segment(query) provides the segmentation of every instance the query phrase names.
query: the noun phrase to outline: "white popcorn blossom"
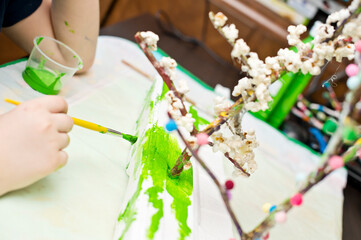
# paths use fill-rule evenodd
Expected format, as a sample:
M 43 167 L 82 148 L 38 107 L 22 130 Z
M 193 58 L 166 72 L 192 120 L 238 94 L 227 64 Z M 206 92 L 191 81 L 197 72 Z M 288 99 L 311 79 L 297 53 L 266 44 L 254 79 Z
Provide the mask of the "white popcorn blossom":
M 175 121 L 179 120 L 182 116 L 182 115 L 180 111 L 183 107 L 182 103 L 179 98 L 178 98 L 175 96 L 173 91 L 168 91 L 165 95 L 165 97 L 169 104 L 168 111 L 172 117 Z
M 277 71 L 281 70 L 281 67 L 279 63 L 278 57 L 267 57 L 265 60 L 266 67 L 268 70 L 267 74 L 271 74 L 273 69 L 273 71 Z
M 247 172 L 251 174 L 255 172 L 256 171 L 258 166 L 257 167 L 257 163 L 258 162 L 254 161 L 254 156 L 252 156 L 248 157 L 252 160 L 250 160 L 246 163 L 244 167 Z M 249 153 L 253 155 L 254 155 L 253 151 L 252 153 Z
M 264 110 L 268 109 L 268 101 L 272 100 L 272 99 L 269 93 L 268 87 L 271 83 L 271 79 L 268 75 L 275 71 L 280 70 L 280 66 L 277 60 L 279 58 L 267 58 L 268 65 L 258 58 L 258 56 L 256 53 L 250 52 L 247 61 L 249 70 L 248 71 L 249 77 L 245 77 L 239 80 L 232 93 L 232 95 L 236 97 L 241 96 L 243 100 L 245 109 L 251 111 L 255 111 Z M 255 97 L 257 98 L 252 97 L 252 92 L 255 92 Z M 274 65 L 275 69 L 271 69 L 270 65 Z
M 178 109 L 176 109 L 170 105 L 169 106 L 168 111 L 169 113 L 176 122 L 182 117 L 181 111 Z
M 298 54 L 302 56 L 300 57 L 303 57 L 310 58 L 306 55 L 308 55 L 308 53 L 312 52 L 312 44 L 310 43 L 306 43 L 300 42 L 297 46 L 298 52 L 299 52 Z
M 304 74 L 311 73 L 309 74 L 315 75 L 319 74 L 320 70 L 320 68 L 316 66 L 314 68 L 312 60 L 307 60 L 303 62 L 301 66 L 301 72 Z
M 236 161 L 242 168 L 245 167 L 248 173 L 252 173 L 256 170 L 257 166 L 254 160 L 254 154 L 253 150 L 259 145 L 256 139 L 255 134 L 253 130 L 247 132 L 243 132 L 243 136 L 233 135 L 228 137 L 224 135 L 220 130 L 212 134 L 211 137 L 213 144 L 213 151 L 215 152 L 219 151 L 225 154 L 227 153 L 230 157 Z
M 249 55 L 248 62 L 247 60 L 250 69 L 248 72 L 248 73 L 252 78 L 252 84 L 258 85 L 259 84 L 265 82 L 266 78 L 266 66 L 263 61 L 258 58 L 258 54 L 257 53 L 251 52 Z
M 289 26 L 287 30 L 288 30 L 289 34 L 287 37 L 287 38 L 289 45 L 295 46 L 296 45 L 301 42 L 300 37 L 300 35 L 307 31 L 307 30 L 306 26 L 300 24 L 296 26 L 290 25 L 292 26 Z
M 192 149 L 196 149 L 198 146 L 197 142 L 197 138 L 193 136 L 189 136 L 187 139 L 187 141 L 191 147 Z
M 239 169 L 235 167 L 234 166 L 234 171 L 232 173 L 232 177 L 235 178 L 236 178 L 240 176 L 248 177 L 248 175 Z
M 221 114 L 220 113 L 225 111 L 231 107 L 231 103 L 224 97 L 217 96 L 214 100 L 215 104 L 214 107 L 214 111 L 217 116 Z
M 350 4 L 348 8 L 350 12 L 351 11 L 355 11 L 358 7 L 361 2 L 359 1 L 361 0 L 353 0 L 351 4 Z
M 170 90 L 171 91 L 168 91 L 165 95 L 165 97 L 166 99 L 173 108 L 179 110 L 179 109 L 183 109 L 183 105 L 180 99 L 175 96 L 174 92 Z
M 169 68 L 174 69 L 177 67 L 177 64 L 175 60 L 169 57 L 163 57 L 160 61 L 161 66 L 165 68 Z
M 350 16 L 350 11 L 347 9 L 340 9 L 342 10 L 333 13 L 329 15 L 326 21 L 327 24 L 329 24 L 333 23 L 338 22 L 338 26 L 347 18 Z
M 244 108 L 249 111 L 253 112 L 264 111 L 268 109 L 268 103 L 263 101 L 261 102 L 247 102 L 244 104 Z
M 224 35 L 228 41 L 234 42 L 237 37 L 238 39 L 238 34 L 239 32 L 237 28 L 236 28 L 234 24 L 229 25 L 225 26 L 222 28 L 223 32 Z
M 234 88 L 233 92 L 232 93 L 233 96 L 236 97 L 242 94 L 244 91 L 249 90 L 252 88 L 252 83 L 250 78 L 246 77 L 244 77 L 238 81 L 238 83 Z
M 327 58 L 332 58 L 333 54 L 333 49 L 326 45 L 322 44 L 315 44 L 314 49 L 316 50 L 312 53 L 310 44 L 303 44 L 303 43 L 297 46 L 300 48 L 299 53 L 293 51 L 288 49 L 280 49 L 278 53 L 279 62 L 289 71 L 294 72 L 298 72 L 300 69 L 303 74 L 309 73 L 313 75 L 318 75 L 322 69 L 320 67 L 324 64 L 324 60 L 327 56 Z M 303 51 L 307 55 L 300 55 Z M 320 55 L 316 54 L 320 52 Z
M 194 127 L 193 124 L 195 121 L 195 120 L 190 113 L 185 114 L 187 115 L 181 117 L 177 120 L 176 121 L 177 125 L 184 127 L 188 132 L 192 132 Z
M 150 31 L 145 31 L 147 32 L 140 32 L 140 36 L 142 37 L 144 41 L 151 50 L 153 51 L 157 50 L 157 43 L 159 40 L 159 36 L 156 34 Z
M 264 84 L 259 84 L 256 89 L 255 93 L 258 101 L 260 102 L 264 102 L 267 103 L 267 102 L 272 100 L 272 99 L 269 94 L 268 88 L 269 87 Z
M 185 163 L 183 167 L 185 171 L 186 170 L 189 170 L 192 166 L 191 162 L 189 161 Z
M 242 64 L 241 69 L 243 72 L 248 72 L 249 71 L 249 67 L 247 65 L 243 65 Z
M 289 45 L 294 46 L 296 45 L 301 41 L 299 37 L 297 36 L 292 35 L 288 35 L 287 37 L 288 43 Z
M 219 151 L 223 153 L 226 153 L 230 151 L 231 150 L 229 146 L 226 143 L 226 141 L 223 135 L 219 130 L 211 135 L 211 139 L 213 140 L 213 149 L 212 147 L 213 152 L 217 152 Z
M 354 57 L 355 48 L 354 44 L 349 43 L 349 44 L 344 45 L 346 46 L 339 47 L 335 50 L 334 55 L 336 59 L 336 61 L 341 62 L 342 62 L 342 58 L 348 57 L 348 60 L 352 60 Z
M 179 79 L 178 87 L 177 89 L 179 93 L 184 94 L 188 93 L 190 90 L 186 81 L 187 80 L 182 79 L 180 81 Z
M 353 40 L 355 42 L 361 39 L 361 14 L 355 19 L 353 19 L 344 26 L 343 32 L 342 32 L 345 37 L 351 37 Z
M 289 33 L 293 35 L 297 35 L 299 36 L 306 32 L 307 31 L 307 27 L 302 24 L 300 24 L 296 26 L 293 25 L 289 26 L 287 30 L 288 30 Z
M 297 71 L 301 68 L 302 62 L 300 56 L 300 55 L 291 50 L 287 49 L 280 49 L 278 52 L 278 56 L 280 61 L 281 61 L 288 71 L 295 72 L 299 72 Z
M 210 12 L 209 14 L 209 18 L 211 19 L 213 24 L 216 28 L 223 27 L 228 19 L 222 12 L 218 12 L 218 13 L 214 15 L 213 12 Z
M 231 53 L 231 56 L 234 58 L 240 58 L 241 55 L 245 55 L 249 53 L 250 52 L 250 48 L 249 47 L 243 39 L 238 39 L 235 43 L 235 44 Z
M 171 80 L 174 80 L 176 76 L 176 72 L 175 70 L 177 66 L 177 62 L 173 59 L 169 57 L 163 57 L 160 61 L 160 66 L 162 66 L 165 70 L 166 74 L 170 77 Z
M 190 113 L 188 113 L 184 116 L 182 116 L 180 109 L 183 109 L 183 105 L 181 101 L 178 97 L 175 96 L 174 92 L 170 90 L 165 95 L 165 97 L 169 104 L 168 110 L 170 114 L 177 124 L 178 125 L 184 127 L 188 132 L 192 132 L 193 130 L 193 124 L 195 121 Z
M 320 59 L 326 59 L 327 61 L 331 61 L 333 57 L 334 51 L 334 47 L 333 42 L 327 42 L 329 43 L 325 43 L 315 44 L 313 50 Z
M 319 28 L 317 29 L 317 33 L 313 42 L 316 43 L 322 42 L 323 41 L 327 39 L 332 37 L 335 31 L 334 27 L 328 24 L 320 24 Z

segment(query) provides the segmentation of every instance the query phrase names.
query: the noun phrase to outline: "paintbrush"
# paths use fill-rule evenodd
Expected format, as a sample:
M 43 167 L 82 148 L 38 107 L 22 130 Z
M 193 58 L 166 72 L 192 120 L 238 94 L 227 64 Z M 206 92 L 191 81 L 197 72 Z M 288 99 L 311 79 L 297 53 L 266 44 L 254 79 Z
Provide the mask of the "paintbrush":
M 98 132 L 104 134 L 108 134 L 118 136 L 128 141 L 132 144 L 134 144 L 137 140 L 137 138 L 138 137 L 127 134 L 121 132 L 110 128 L 104 127 L 98 124 L 94 123 L 84 120 L 73 117 L 72 118 L 73 120 L 75 125 Z M 8 99 L 3 99 L 7 102 L 12 104 L 17 105 L 22 104 L 19 102 L 14 100 Z

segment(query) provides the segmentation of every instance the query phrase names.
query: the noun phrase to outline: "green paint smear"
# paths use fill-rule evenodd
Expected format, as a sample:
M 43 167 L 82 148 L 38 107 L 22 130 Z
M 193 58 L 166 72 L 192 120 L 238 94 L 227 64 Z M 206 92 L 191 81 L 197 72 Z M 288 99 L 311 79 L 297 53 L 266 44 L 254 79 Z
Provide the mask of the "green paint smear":
M 64 73 L 55 74 L 47 70 L 43 69 L 43 64 L 42 62 L 39 64 L 40 68 L 26 67 L 22 75 L 25 82 L 27 82 L 30 87 L 31 87 L 35 90 L 45 94 L 53 95 L 58 94 L 62 86 L 60 79 L 66 74 Z
M 153 239 L 156 232 L 158 231 L 161 218 L 163 217 L 163 200 L 159 198 L 159 195 L 164 191 L 163 187 L 164 179 L 159 179 L 159 175 L 158 177 L 156 186 L 149 188 L 146 192 L 146 193 L 149 197 L 149 201 L 157 211 L 152 217 L 151 222 L 151 224 L 147 232 L 147 238 L 149 239 Z M 153 183 L 153 185 L 155 180 L 152 175 Z
M 160 101 L 164 99 L 165 95 L 169 90 L 168 86 L 164 83 L 163 84 L 162 91 L 161 95 L 157 97 L 157 101 Z
M 168 86 L 164 83 L 163 82 L 162 89 L 162 93 L 158 96 L 157 96 L 155 101 L 151 101 L 150 104 L 150 111 L 152 112 L 155 105 L 161 101 L 165 98 L 165 95 L 169 90 Z
M 149 108 L 150 106 L 150 111 L 153 111 L 154 105 L 154 101 L 151 101 L 150 104 Z
M 44 38 L 45 37 L 39 37 L 36 42 L 37 45 L 39 45 Z
M 76 32 L 72 29 L 70 29 L 69 23 L 66 21 L 64 21 L 65 26 L 69 28 L 68 29 L 71 33 L 75 33 Z
M 153 182 L 153 186 L 144 191 L 149 197 L 149 201 L 156 210 L 152 217 L 151 224 L 147 231 L 147 238 L 152 240 L 159 228 L 160 221 L 163 216 L 163 201 L 159 196 L 165 190 L 173 197 L 173 201 L 171 205 L 178 223 L 179 229 L 179 239 L 182 240 L 190 234 L 191 230 L 187 224 L 188 212 L 188 208 L 191 204 L 190 197 L 193 191 L 193 172 L 192 168 L 186 171 L 183 171 L 177 179 L 173 179 L 169 177 L 168 172 L 169 168 L 174 165 L 178 157 L 182 152 L 175 137 L 169 134 L 161 127 L 154 124 L 151 128 L 147 130 L 145 134 L 138 143 L 138 147 L 142 147 L 141 156 L 138 155 L 134 157 L 141 157 L 142 171 L 139 180 L 137 189 L 132 197 L 123 213 L 119 216 L 118 220 L 127 223 L 122 236 L 118 239 L 122 239 L 136 217 L 135 203 L 141 191 L 144 179 L 151 177 Z
M 133 195 L 131 199 L 128 203 L 123 213 L 119 215 L 118 220 L 119 221 L 123 221 L 126 223 L 125 228 L 122 234 L 119 239 L 120 240 L 122 240 L 129 229 L 132 223 L 136 218 L 136 215 L 137 213 L 134 208 L 135 208 L 135 202 L 139 195 L 141 190 L 141 186 L 143 182 L 144 179 L 140 179 L 138 183 L 138 186 L 136 191 Z
M 195 120 L 194 124 L 197 130 L 199 131 L 199 125 L 208 125 L 210 122 L 203 118 L 199 116 L 197 111 L 194 106 L 190 106 L 189 113 L 191 113 L 193 118 L 195 119 Z
M 138 138 L 135 136 L 128 134 L 126 134 L 122 133 L 123 140 L 124 139 L 128 141 L 132 144 L 134 144 L 136 142 Z

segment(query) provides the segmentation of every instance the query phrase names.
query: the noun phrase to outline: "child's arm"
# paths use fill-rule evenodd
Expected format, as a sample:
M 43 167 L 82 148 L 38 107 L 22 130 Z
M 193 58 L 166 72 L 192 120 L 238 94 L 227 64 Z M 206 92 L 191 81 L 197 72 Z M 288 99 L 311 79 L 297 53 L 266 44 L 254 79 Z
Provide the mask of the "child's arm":
M 30 54 L 33 46 L 33 39 L 37 36 L 43 35 L 55 38 L 66 44 L 78 53 L 84 62 L 83 72 L 90 68 L 94 60 L 98 34 L 99 34 L 99 0 L 43 0 L 43 2 L 37 10 L 33 14 L 21 21 L 10 27 L 3 28 L 3 32 L 8 36 L 22 48 Z M 57 48 L 53 50 L 60 52 Z
M 0 115 L 0 196 L 10 191 L 25 187 L 35 182 L 51 173 L 66 164 L 68 158 L 67 153 L 62 150 L 69 144 L 69 137 L 67 133 L 71 130 L 73 123 L 72 118 L 66 114 L 67 110 L 67 104 L 63 98 L 55 96 L 48 96 L 25 102 L 6 114 Z

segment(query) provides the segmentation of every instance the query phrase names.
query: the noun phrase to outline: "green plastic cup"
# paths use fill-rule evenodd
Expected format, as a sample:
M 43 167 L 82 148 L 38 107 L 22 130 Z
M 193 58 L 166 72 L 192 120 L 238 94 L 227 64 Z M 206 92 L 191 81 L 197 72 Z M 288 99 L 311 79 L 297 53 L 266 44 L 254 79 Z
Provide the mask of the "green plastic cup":
M 26 67 L 22 74 L 23 78 L 28 85 L 35 90 L 44 94 L 51 95 L 55 95 L 59 93 L 61 89 L 74 74 L 83 67 L 83 62 L 77 53 L 65 44 L 51 37 L 39 36 L 34 39 L 34 46 L 26 65 Z

